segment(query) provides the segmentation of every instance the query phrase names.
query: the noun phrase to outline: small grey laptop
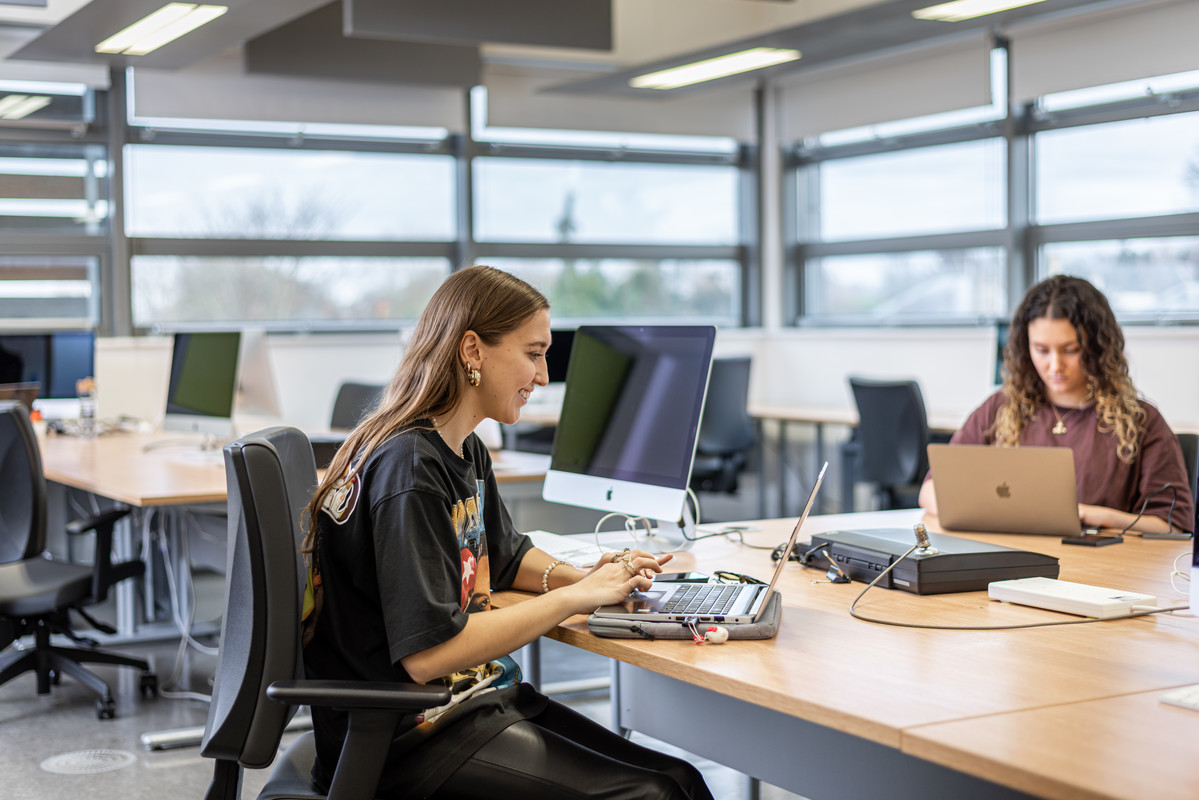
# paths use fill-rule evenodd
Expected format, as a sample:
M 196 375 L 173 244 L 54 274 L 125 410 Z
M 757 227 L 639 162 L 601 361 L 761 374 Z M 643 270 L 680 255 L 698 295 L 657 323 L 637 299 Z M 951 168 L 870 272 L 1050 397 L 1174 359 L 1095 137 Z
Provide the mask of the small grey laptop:
M 927 448 L 934 483 L 939 522 L 946 531 L 960 531 L 1078 536 L 1080 529 L 1073 452 L 1068 447 L 998 447 L 982 445 L 932 445 Z
M 782 558 L 777 561 L 770 583 L 766 584 L 674 583 L 657 584 L 644 592 L 634 592 L 622 603 L 601 607 L 594 612 L 593 617 L 604 619 L 631 619 L 650 622 L 700 622 L 745 623 L 758 621 L 774 592 L 776 584 L 790 559 Z M 802 512 L 792 532 L 784 553 L 792 552 L 800 530 L 810 511 L 828 466 L 827 461 L 821 468 Z

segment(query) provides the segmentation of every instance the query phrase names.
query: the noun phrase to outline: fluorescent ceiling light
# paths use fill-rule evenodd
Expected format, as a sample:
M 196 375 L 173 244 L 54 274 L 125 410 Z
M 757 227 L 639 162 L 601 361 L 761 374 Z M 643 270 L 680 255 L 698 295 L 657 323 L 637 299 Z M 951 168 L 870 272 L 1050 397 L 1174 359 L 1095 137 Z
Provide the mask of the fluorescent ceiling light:
M 11 120 L 20 119 L 50 104 L 52 98 L 45 96 L 32 96 L 10 95 L 0 101 L 0 106 L 4 106 L 0 111 L 0 118 Z M 9 105 L 8 101 L 13 99 L 17 100 Z
M 926 20 L 954 22 L 961 21 L 1038 3 L 1045 0 L 955 0 L 953 1 L 920 9 L 910 12 L 914 18 Z
M 629 81 L 629 85 L 635 88 L 672 89 L 797 60 L 802 55 L 797 50 L 761 47 L 717 57 L 636 77 Z
M 129 55 L 144 55 L 176 39 L 227 12 L 228 6 L 212 5 L 200 5 L 189 3 L 169 3 L 163 7 L 97 45 L 94 51 L 102 53 L 123 53 Z

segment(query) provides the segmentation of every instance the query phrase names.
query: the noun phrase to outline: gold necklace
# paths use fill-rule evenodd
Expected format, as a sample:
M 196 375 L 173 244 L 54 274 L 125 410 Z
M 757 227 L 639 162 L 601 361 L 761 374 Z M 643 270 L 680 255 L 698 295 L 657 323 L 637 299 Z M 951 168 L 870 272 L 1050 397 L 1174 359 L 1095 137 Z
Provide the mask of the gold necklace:
M 1051 402 L 1050 407 L 1054 414 L 1057 420 L 1056 424 L 1051 428 L 1051 433 L 1058 436 L 1066 434 L 1068 429 L 1065 424 L 1065 419 L 1067 419 L 1075 412 L 1079 410 L 1078 408 L 1071 408 L 1064 417 L 1058 413 L 1056 405 Z
M 445 436 L 441 427 L 437 426 L 437 422 L 436 419 L 430 418 L 434 425 L 435 429 L 446 444 L 453 451 L 452 447 Z M 464 460 L 466 460 L 465 453 L 465 440 L 462 444 L 457 454 Z

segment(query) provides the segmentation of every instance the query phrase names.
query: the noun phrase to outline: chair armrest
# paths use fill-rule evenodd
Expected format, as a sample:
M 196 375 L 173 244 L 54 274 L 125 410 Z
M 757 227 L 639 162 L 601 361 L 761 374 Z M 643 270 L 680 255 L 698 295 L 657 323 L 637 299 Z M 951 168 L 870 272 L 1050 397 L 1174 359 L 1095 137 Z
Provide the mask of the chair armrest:
M 293 705 L 327 706 L 345 709 L 412 711 L 438 706 L 449 701 L 451 694 L 450 689 L 439 685 L 433 686 L 411 683 L 372 682 L 345 680 L 295 680 L 273 682 L 266 690 L 267 696 L 276 701 Z
M 93 602 L 103 602 L 107 597 L 108 589 L 112 581 L 112 545 L 115 523 L 130 513 L 130 508 L 120 508 L 101 513 L 95 516 L 72 521 L 66 525 L 66 533 L 75 536 L 94 530 L 97 536 L 94 551 L 95 564 L 93 573 L 92 598 Z
M 450 699 L 451 691 L 443 686 L 429 686 L 412 683 L 395 683 L 335 680 L 294 680 L 273 682 L 266 690 L 267 696 L 277 701 L 294 705 L 329 706 L 349 710 L 347 732 L 329 789 L 328 800 L 367 800 L 374 799 L 396 728 L 404 711 L 414 711 L 442 705 Z

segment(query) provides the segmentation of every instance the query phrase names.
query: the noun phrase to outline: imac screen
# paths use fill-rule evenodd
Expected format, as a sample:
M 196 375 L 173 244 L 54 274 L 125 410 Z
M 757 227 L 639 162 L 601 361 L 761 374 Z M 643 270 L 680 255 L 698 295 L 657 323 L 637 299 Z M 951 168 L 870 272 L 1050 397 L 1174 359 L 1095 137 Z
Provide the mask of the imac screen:
M 549 501 L 660 519 L 678 519 L 683 508 L 709 376 L 715 331 L 712 326 L 583 326 L 574 336 L 566 389 L 543 495 Z
M 38 398 L 71 399 L 77 397 L 76 380 L 94 375 L 94 334 L 90 331 L 63 331 L 53 333 L 0 335 L 0 384 L 21 383 L 39 383 Z
M 166 430 L 177 430 L 223 436 L 232 433 L 232 413 L 235 393 L 240 336 L 239 332 L 193 332 L 175 334 L 165 416 L 163 426 Z

